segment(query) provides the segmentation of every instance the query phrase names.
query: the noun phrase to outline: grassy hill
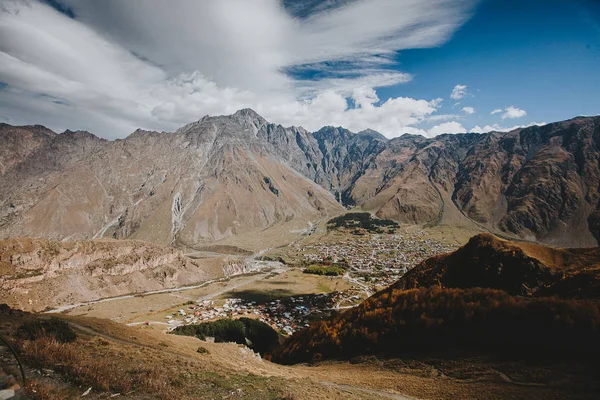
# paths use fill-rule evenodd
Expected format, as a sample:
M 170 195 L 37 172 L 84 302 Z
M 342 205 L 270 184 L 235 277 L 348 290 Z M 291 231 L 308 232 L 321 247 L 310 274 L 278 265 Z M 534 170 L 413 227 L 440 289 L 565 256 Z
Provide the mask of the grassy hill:
M 600 248 L 557 249 L 534 244 L 503 240 L 489 234 L 482 234 L 472 237 L 467 244 L 454 252 L 434 257 L 424 261 L 406 274 L 393 286 L 398 289 L 407 289 L 438 286 L 446 288 L 461 288 L 482 287 L 503 290 L 513 295 L 534 296 L 556 296 L 564 298 L 600 298 Z
M 599 249 L 553 249 L 541 246 L 505 241 L 490 235 L 477 235 L 457 251 L 428 259 L 417 266 L 394 285 L 376 294 L 357 307 L 325 321 L 314 323 L 307 329 L 293 335 L 272 356 L 273 360 L 284 363 L 308 362 L 325 359 L 347 359 L 361 355 L 375 354 L 389 356 L 458 355 L 493 355 L 517 359 L 556 360 L 570 357 L 583 359 L 600 355 L 600 303 L 593 299 L 598 299 L 598 277 L 600 254 Z

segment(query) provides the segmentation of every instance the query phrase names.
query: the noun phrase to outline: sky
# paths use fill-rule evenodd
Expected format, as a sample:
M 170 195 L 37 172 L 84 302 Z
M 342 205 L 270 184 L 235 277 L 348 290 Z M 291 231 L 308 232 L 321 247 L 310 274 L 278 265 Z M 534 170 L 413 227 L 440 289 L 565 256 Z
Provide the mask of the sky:
M 600 113 L 600 2 L 589 0 L 213 0 L 177 2 L 161 0 L 0 0 L 0 121 L 15 125 L 42 124 L 56 131 L 86 130 L 109 139 L 126 137 L 138 128 L 168 132 L 208 115 L 228 115 L 242 108 L 252 108 L 268 120 L 286 126 L 301 126 L 312 131 L 327 125 L 340 126 L 356 131 L 372 128 L 391 138 L 407 133 L 431 137 L 443 133 L 500 131 Z

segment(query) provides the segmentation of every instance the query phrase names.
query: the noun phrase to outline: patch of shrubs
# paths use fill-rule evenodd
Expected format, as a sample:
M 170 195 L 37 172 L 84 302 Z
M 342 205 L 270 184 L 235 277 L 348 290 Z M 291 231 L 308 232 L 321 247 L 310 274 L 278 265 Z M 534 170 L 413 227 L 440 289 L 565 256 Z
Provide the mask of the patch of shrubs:
M 357 307 L 332 318 L 311 324 L 309 328 L 297 332 L 284 342 L 272 355 L 273 361 L 290 364 L 326 359 L 349 359 L 363 355 L 411 356 L 444 355 L 450 352 L 478 355 L 482 354 L 499 355 L 503 357 L 541 359 L 546 357 L 561 358 L 597 358 L 600 354 L 600 304 L 591 301 L 548 298 L 528 299 L 511 295 L 503 291 L 481 288 L 461 289 L 420 288 L 409 290 L 388 289 L 373 296 Z
M 329 230 L 340 229 L 350 229 L 354 232 L 360 232 L 360 228 L 364 229 L 371 233 L 394 233 L 399 226 L 396 222 L 388 219 L 381 219 L 373 218 L 369 212 L 356 212 L 354 213 L 348 213 L 332 219 L 327 222 L 327 226 Z
M 279 336 L 277 332 L 267 324 L 257 320 L 243 317 L 238 319 L 224 319 L 193 325 L 180 326 L 173 331 L 174 334 L 188 336 L 194 336 L 206 341 L 206 337 L 214 337 L 215 342 L 233 342 L 246 345 L 252 349 L 260 353 L 265 353 L 274 349 L 279 344 Z
M 267 185 L 270 191 L 277 196 L 279 195 L 279 191 L 273 184 L 273 183 L 270 178 L 266 177 L 264 177 L 264 181 Z
M 311 274 L 329 276 L 337 276 L 342 275 L 346 272 L 345 269 L 339 266 L 331 265 L 312 265 L 307 267 L 304 271 L 304 273 Z
M 52 337 L 57 341 L 63 343 L 70 343 L 76 340 L 77 336 L 73 329 L 69 325 L 66 321 L 56 318 L 52 318 L 48 320 L 36 320 L 23 323 L 18 330 L 19 336 L 30 341 L 34 341 L 41 337 Z

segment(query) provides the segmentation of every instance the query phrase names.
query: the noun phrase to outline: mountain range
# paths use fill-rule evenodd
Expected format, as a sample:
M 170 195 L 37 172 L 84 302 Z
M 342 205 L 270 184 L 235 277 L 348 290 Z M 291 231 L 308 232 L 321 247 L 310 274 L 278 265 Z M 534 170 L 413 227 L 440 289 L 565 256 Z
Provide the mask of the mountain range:
M 579 117 L 566 121 L 505 132 L 446 134 L 431 138 L 406 134 L 390 140 L 372 130 L 355 133 L 340 127 L 325 127 L 315 132 L 272 124 L 248 108 L 227 116 L 205 117 L 170 133 L 137 130 L 125 139 L 109 141 L 83 131 L 56 133 L 42 126 L 0 126 L 0 238 L 24 236 L 63 240 L 83 240 L 103 237 L 141 239 L 160 244 L 186 246 L 235 240 L 249 248 L 260 248 L 267 241 L 284 243 L 291 234 L 307 229 L 315 222 L 353 207 L 372 212 L 375 216 L 407 224 L 464 226 L 476 230 L 555 245 L 574 247 L 595 246 L 600 238 L 600 117 Z

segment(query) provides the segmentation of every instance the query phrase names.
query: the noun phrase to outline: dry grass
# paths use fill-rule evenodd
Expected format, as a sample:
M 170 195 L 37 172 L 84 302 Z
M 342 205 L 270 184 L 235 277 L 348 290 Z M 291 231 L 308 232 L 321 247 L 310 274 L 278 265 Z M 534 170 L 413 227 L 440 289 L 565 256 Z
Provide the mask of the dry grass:
M 576 269 L 591 268 L 600 268 L 600 248 L 596 247 L 590 248 L 556 248 L 533 243 L 516 240 L 507 240 L 487 233 L 480 235 L 485 238 L 491 247 L 498 251 L 510 251 L 518 249 L 522 250 L 527 256 L 537 259 L 548 267 L 554 272 L 561 271 L 565 272 Z
M 71 389 L 54 385 L 35 379 L 30 379 L 27 383 L 25 389 L 28 397 L 32 400 L 66 400 L 71 399 L 76 396 Z
M 406 368 L 400 371 L 384 366 L 378 361 L 372 364 L 324 363 L 317 366 L 281 366 L 257 358 L 239 346 L 225 343 L 206 343 L 194 338 L 163 334 L 154 330 L 127 327 L 108 320 L 80 317 L 58 316 L 72 323 L 78 334 L 76 342 L 62 346 L 48 339 L 46 347 L 16 339 L 16 329 L 24 322 L 38 316 L 17 314 L 0 314 L 0 329 L 3 335 L 13 340 L 22 353 L 28 368 L 42 366 L 56 371 L 51 376 L 39 378 L 29 383 L 30 397 L 35 400 L 80 398 L 81 394 L 92 385 L 94 389 L 87 399 L 106 399 L 118 391 L 107 392 L 97 388 L 108 387 L 132 388 L 127 392 L 121 392 L 120 398 L 136 399 L 161 398 L 188 399 L 219 399 L 223 398 L 321 400 L 352 398 L 370 400 L 389 398 L 376 394 L 380 392 L 403 393 L 418 399 L 445 400 L 458 399 L 473 400 L 524 399 L 563 400 L 573 396 L 565 396 L 569 389 L 560 382 L 547 387 L 530 387 L 511 384 L 499 379 L 493 373 L 479 379 L 456 379 L 448 366 L 434 366 L 450 376 L 430 373 L 434 369 L 426 365 Z M 501 370 L 512 377 L 516 376 L 493 363 L 490 368 Z M 209 350 L 208 354 L 197 354 L 199 345 Z M 164 388 L 165 381 L 172 384 L 172 391 Z M 25 353 L 25 346 L 32 355 Z M 371 394 L 363 389 L 375 391 Z M 531 380 L 525 377 L 517 380 Z
M 591 268 L 600 268 L 600 248 L 557 249 L 529 243 L 512 242 L 513 245 L 520 248 L 529 256 L 537 259 L 553 269 L 567 271 L 576 269 Z
M 168 398 L 181 397 L 182 393 L 177 388 L 179 383 L 170 378 L 173 373 L 165 367 L 145 363 L 136 365 L 124 361 L 121 354 L 106 354 L 92 358 L 88 352 L 82 351 L 81 345 L 61 343 L 52 338 L 46 337 L 41 337 L 34 341 L 25 341 L 20 344 L 20 349 L 30 364 L 40 368 L 53 368 L 59 371 L 76 384 L 88 385 L 99 391 L 125 393 L 136 390 L 148 393 L 155 393 L 161 397 Z
M 28 368 L 54 370 L 52 375 L 29 384 L 32 399 L 58 399 L 79 397 L 86 388 L 93 388 L 91 398 L 104 398 L 118 393 L 127 398 L 140 399 L 154 398 L 177 399 L 222 398 L 280 399 L 288 390 L 296 391 L 299 384 L 295 381 L 286 379 L 277 374 L 265 374 L 262 362 L 235 345 L 204 343 L 196 339 L 164 335 L 127 327 L 107 320 L 67 318 L 78 332 L 77 341 L 70 343 L 60 343 L 48 336 L 39 336 L 33 341 L 20 339 L 16 333 L 18 326 L 26 320 L 38 319 L 31 315 L 10 317 L 6 332 Z M 303 398 L 325 399 L 342 397 L 321 395 L 331 390 L 317 385 L 301 385 L 309 394 Z M 199 354 L 197 350 L 200 342 L 210 353 Z M 213 349 L 224 350 L 227 354 L 214 354 Z M 251 368 L 250 362 L 259 368 Z M 240 364 L 246 366 L 240 370 Z

